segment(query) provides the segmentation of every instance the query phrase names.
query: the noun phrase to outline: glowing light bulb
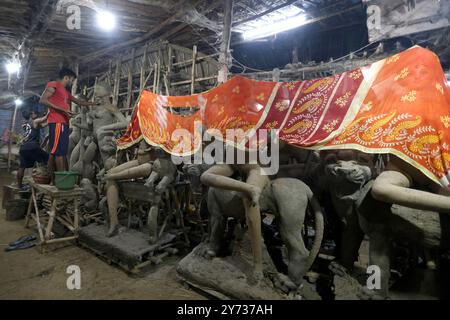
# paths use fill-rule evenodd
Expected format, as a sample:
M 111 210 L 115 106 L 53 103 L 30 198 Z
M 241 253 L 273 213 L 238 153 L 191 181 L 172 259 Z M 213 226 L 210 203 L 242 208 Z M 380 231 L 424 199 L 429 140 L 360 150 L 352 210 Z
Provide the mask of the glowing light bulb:
M 114 15 L 110 12 L 106 11 L 99 11 L 97 14 L 97 25 L 102 29 L 106 31 L 110 31 L 114 29 L 116 25 L 116 19 Z
M 6 64 L 6 67 L 7 71 L 9 74 L 18 73 L 20 69 L 20 64 L 16 62 L 10 62 Z

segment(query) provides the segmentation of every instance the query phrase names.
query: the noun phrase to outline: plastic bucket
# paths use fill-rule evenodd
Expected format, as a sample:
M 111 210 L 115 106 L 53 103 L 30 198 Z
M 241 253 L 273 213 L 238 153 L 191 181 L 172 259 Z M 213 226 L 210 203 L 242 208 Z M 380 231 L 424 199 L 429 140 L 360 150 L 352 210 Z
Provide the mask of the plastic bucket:
M 55 185 L 58 189 L 65 190 L 73 189 L 77 181 L 78 173 L 69 171 L 61 171 L 57 172 L 54 172 L 55 176 Z

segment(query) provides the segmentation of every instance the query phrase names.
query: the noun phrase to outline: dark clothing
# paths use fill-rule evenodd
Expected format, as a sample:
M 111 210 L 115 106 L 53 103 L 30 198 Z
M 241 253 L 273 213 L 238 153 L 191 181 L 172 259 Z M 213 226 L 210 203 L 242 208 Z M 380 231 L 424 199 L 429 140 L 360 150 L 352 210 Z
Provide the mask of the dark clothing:
M 20 160 L 20 168 L 32 168 L 36 162 L 42 163 L 46 163 L 48 160 L 48 155 L 45 151 L 40 148 L 40 128 L 34 128 L 32 124 L 32 119 L 22 125 L 22 131 L 23 139 L 20 148 L 19 152 Z
M 51 154 L 57 156 L 65 156 L 68 154 L 69 140 L 69 125 L 64 123 L 49 123 L 49 149 Z
M 31 121 L 28 122 L 23 124 L 22 127 L 22 131 L 23 139 L 20 148 L 22 150 L 30 150 L 38 148 L 40 148 L 40 128 L 34 128 Z
M 41 163 L 46 163 L 48 160 L 49 155 L 45 151 L 38 147 L 39 148 L 31 149 L 27 149 L 25 150 L 21 148 L 19 152 L 20 160 L 20 168 L 32 168 L 36 162 Z

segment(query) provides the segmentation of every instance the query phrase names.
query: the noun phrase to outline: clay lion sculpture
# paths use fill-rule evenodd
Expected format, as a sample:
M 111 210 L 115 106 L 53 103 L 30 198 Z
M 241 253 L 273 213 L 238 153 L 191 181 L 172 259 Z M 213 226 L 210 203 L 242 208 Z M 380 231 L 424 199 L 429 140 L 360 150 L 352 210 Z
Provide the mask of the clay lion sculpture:
M 263 190 L 260 199 L 261 212 L 269 211 L 275 214 L 282 239 L 288 249 L 288 279 L 293 282 L 297 288 L 301 285 L 303 278 L 313 263 L 319 251 L 323 236 L 324 222 L 320 206 L 309 187 L 300 180 L 292 178 L 279 178 L 269 182 Z M 210 226 L 209 238 L 206 248 L 202 254 L 207 258 L 211 258 L 217 255 L 223 243 L 227 217 L 233 217 L 240 220 L 245 220 L 245 210 L 243 200 L 239 192 L 220 189 L 209 187 L 207 201 L 210 214 L 209 222 Z M 301 229 L 304 223 L 305 216 L 308 205 L 312 208 L 315 216 L 315 226 L 316 230 L 314 242 L 311 251 L 306 248 L 301 233 Z

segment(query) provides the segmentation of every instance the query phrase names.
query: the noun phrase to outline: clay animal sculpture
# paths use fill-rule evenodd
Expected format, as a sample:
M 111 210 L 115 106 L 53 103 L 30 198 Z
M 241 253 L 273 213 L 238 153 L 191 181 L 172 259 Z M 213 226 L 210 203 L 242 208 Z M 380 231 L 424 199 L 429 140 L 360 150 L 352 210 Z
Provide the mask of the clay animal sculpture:
M 381 270 L 381 286 L 379 290 L 365 291 L 373 298 L 389 298 L 390 260 L 390 254 L 392 247 L 392 239 L 406 239 L 426 248 L 449 248 L 448 235 L 448 229 L 450 208 L 450 199 L 447 190 L 430 181 L 420 172 L 415 168 L 394 156 L 391 156 L 385 171 L 380 174 L 368 188 L 366 196 L 359 201 L 358 208 L 362 229 L 370 236 L 369 263 L 378 265 Z
M 449 213 L 450 198 L 439 193 L 445 194 L 446 190 L 439 189 L 437 185 L 430 182 L 416 169 L 390 154 L 386 169 L 375 180 L 367 182 L 352 198 L 353 206 L 358 215 L 358 222 L 361 230 L 370 237 L 369 256 L 369 264 L 379 266 L 381 273 L 380 289 L 369 290 L 365 288 L 361 293 L 361 298 L 374 299 L 384 299 L 389 297 L 390 264 L 390 258 L 391 251 L 394 240 L 406 240 L 425 248 L 442 248 L 449 247 L 448 241 L 440 241 L 445 238 L 444 234 L 446 230 L 442 225 L 448 225 L 450 218 L 443 213 Z M 353 248 L 353 257 L 358 246 L 359 248 L 358 231 L 353 227 L 354 232 L 349 232 L 348 248 Z M 350 176 L 355 169 L 355 163 L 347 162 L 340 160 L 340 171 L 345 170 L 344 175 Z M 412 185 L 422 190 L 411 189 Z M 354 219 L 354 211 L 352 211 L 352 219 Z M 435 212 L 442 212 L 441 216 Z M 350 257 L 347 261 L 351 261 Z
M 349 271 L 353 270 L 354 263 L 358 257 L 358 253 L 364 234 L 359 225 L 358 215 L 355 204 L 360 198 L 363 191 L 363 187 L 372 179 L 374 168 L 372 156 L 357 151 L 349 150 L 338 150 L 321 152 L 323 164 L 324 184 L 326 190 L 330 195 L 332 206 L 341 223 L 340 234 L 338 244 L 338 262 Z
M 323 217 L 320 206 L 314 197 L 309 187 L 300 180 L 292 178 L 278 178 L 268 183 L 262 191 L 259 203 L 261 211 L 269 211 L 274 213 L 278 222 L 281 237 L 288 250 L 288 277 L 297 287 L 301 285 L 303 278 L 318 254 L 323 236 Z M 245 218 L 245 210 L 242 195 L 238 192 L 209 187 L 207 204 L 208 203 L 210 231 L 206 249 L 202 254 L 208 258 L 215 257 L 224 243 L 224 235 L 227 217 L 233 217 L 241 220 Z M 314 242 L 310 252 L 306 248 L 300 232 L 303 225 L 308 204 L 310 205 L 315 217 L 316 230 Z
M 254 264 L 253 276 L 256 281 L 263 279 L 262 239 L 261 218 L 259 204 L 259 199 L 262 189 L 266 186 L 269 181 L 267 176 L 261 174 L 261 167 L 257 164 L 216 164 L 201 175 L 201 182 L 206 186 L 218 188 L 226 190 L 232 190 L 242 192 L 244 196 L 243 200 L 245 211 L 245 215 L 251 239 Z M 231 178 L 232 174 L 239 173 L 247 178 L 245 182 Z

